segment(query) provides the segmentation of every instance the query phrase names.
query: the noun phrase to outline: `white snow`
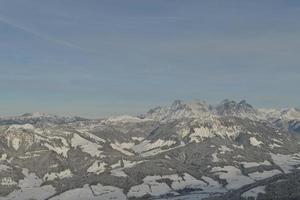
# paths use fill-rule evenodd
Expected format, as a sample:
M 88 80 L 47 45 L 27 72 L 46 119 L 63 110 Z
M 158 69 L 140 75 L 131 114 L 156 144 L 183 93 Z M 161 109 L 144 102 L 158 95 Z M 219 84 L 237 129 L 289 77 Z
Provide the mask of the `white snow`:
M 232 152 L 233 150 L 223 145 L 221 145 L 220 148 L 217 149 L 220 151 L 220 154 L 225 154 L 225 152 Z
M 70 148 L 70 147 L 67 141 L 64 137 L 50 135 L 44 136 L 46 135 L 41 135 L 37 134 L 36 133 L 35 138 L 36 141 L 41 143 L 41 145 L 47 148 L 52 151 L 56 152 L 56 153 L 65 157 L 67 157 L 67 154 Z M 67 135 L 69 135 L 68 131 L 64 133 Z M 47 134 L 52 134 L 54 133 L 50 133 L 47 131 L 46 130 Z M 60 141 L 60 143 L 55 142 L 57 141 Z
M 85 184 L 83 188 L 78 188 L 70 190 L 69 190 L 61 194 L 50 199 L 51 200 L 72 200 L 76 199 L 93 200 L 104 200 L 108 199 L 121 200 L 125 200 L 127 199 L 122 190 L 122 189 L 116 187 L 110 186 L 104 186 L 100 184 L 92 186 L 86 185 Z
M 272 144 L 269 144 L 269 147 L 273 149 L 276 148 L 278 148 L 283 147 L 275 143 Z
M 12 143 L 12 147 L 17 151 L 19 149 L 21 142 L 21 140 L 20 139 L 16 137 L 17 138 L 13 138 L 11 142 Z
M 95 196 L 100 197 L 102 198 L 100 199 L 108 199 L 123 200 L 127 199 L 123 192 L 123 190 L 119 188 L 112 186 L 104 186 L 100 184 L 95 185 L 91 186 L 91 188 Z
M 168 175 L 162 177 L 167 178 L 168 178 L 173 181 L 171 186 L 172 186 L 173 189 L 178 190 L 184 189 L 187 188 L 195 188 L 193 189 L 199 188 L 197 189 L 205 187 L 208 185 L 206 183 L 200 180 L 198 180 L 189 174 L 185 173 L 184 173 L 182 177 L 177 175 L 178 174 L 172 175 Z
M 143 161 L 135 161 L 123 160 L 124 167 L 121 167 L 121 160 L 119 160 L 116 164 L 112 165 L 111 164 L 112 171 L 111 169 L 111 174 L 114 176 L 122 177 L 126 177 L 128 176 L 123 170 L 127 168 L 130 168 L 140 163 L 145 162 Z
M 256 167 L 262 165 L 270 165 L 272 164 L 268 161 L 266 160 L 263 162 L 241 162 L 245 168 Z
M 61 155 L 65 157 L 67 157 L 67 154 L 69 150 L 69 148 L 64 146 L 57 146 L 59 145 L 53 146 L 48 143 L 43 143 L 41 144 L 50 150 L 54 151 L 55 152 L 60 155 Z M 51 143 L 54 144 L 56 143 Z
M 26 156 L 19 156 L 20 159 L 25 159 L 37 157 L 41 157 L 40 156 L 39 154 L 35 154 L 26 152 L 25 155 Z
M 146 118 L 142 119 L 140 118 L 127 115 L 122 115 L 124 116 L 113 117 L 115 118 L 110 118 L 105 121 L 110 122 L 119 122 L 119 123 L 121 122 L 126 123 L 130 122 L 132 123 L 143 122 L 151 120 L 151 119 Z
M 111 174 L 112 176 L 121 177 L 127 177 L 128 176 L 123 170 L 118 168 L 118 169 L 111 170 Z
M 233 147 L 240 149 L 244 149 L 244 146 L 242 145 L 234 145 L 233 143 Z
M 177 131 L 177 133 L 180 137 L 181 135 L 181 138 L 184 138 L 190 133 L 190 129 L 186 128 L 182 129 L 179 129 L 179 131 Z
M 138 161 L 123 160 L 124 168 L 130 168 L 136 165 L 137 164 L 144 162 L 142 161 L 136 162 Z M 113 167 L 116 167 L 121 166 L 121 162 L 119 159 L 119 162 Z
M 132 137 L 132 140 L 141 141 L 145 139 L 144 137 Z
M 292 120 L 296 119 L 299 120 L 300 118 L 300 112 L 294 108 L 289 108 L 281 110 L 282 117 L 281 115 L 281 117 L 288 120 Z
M 194 128 L 194 132 L 188 137 L 190 137 L 190 141 L 193 142 L 193 141 L 197 143 L 201 142 L 206 138 L 210 138 L 218 136 L 224 138 L 226 137 L 229 138 L 235 137 L 239 132 L 239 128 L 236 126 L 228 127 L 221 125 L 219 121 L 215 119 L 211 127 L 209 128 L 201 126 L 202 127 Z
M 260 180 L 271 177 L 278 174 L 281 174 L 281 171 L 277 170 L 268 170 L 270 171 L 256 172 L 248 174 L 249 176 L 250 177 L 255 180 Z
M 280 140 L 275 138 L 274 138 L 272 140 L 277 143 L 282 144 L 284 143 Z
M 172 192 L 172 189 L 165 183 L 161 183 L 157 182 L 157 180 L 163 178 L 160 176 L 148 176 L 143 179 L 143 182 L 145 183 L 131 187 L 127 195 L 129 197 L 142 197 L 148 194 L 149 194 L 152 196 L 158 196 Z
M 50 199 L 51 200 L 66 200 L 83 199 L 92 200 L 96 199 L 88 185 L 86 185 L 82 188 L 78 188 L 70 190 L 67 191 L 61 194 Z
M 79 132 L 85 135 L 90 138 L 95 140 L 95 141 L 104 143 L 107 141 L 91 133 L 88 133 L 90 132 L 86 129 L 81 129 L 77 131 L 79 131 Z
M 48 173 L 44 175 L 43 180 L 53 180 L 57 178 L 60 179 L 71 177 L 72 177 L 73 174 L 72 173 L 70 170 L 71 169 L 66 169 L 66 170 L 56 173 L 54 172 Z
M 264 143 L 258 140 L 254 137 L 250 137 L 249 140 L 251 145 L 255 146 L 259 146 Z
M 8 154 L 4 153 L 2 155 L 1 153 L 0 161 L 4 161 L 7 160 L 7 155 Z
M 299 120 L 300 118 L 300 113 L 297 109 L 293 108 L 285 108 L 283 109 L 279 109 L 281 110 L 275 109 L 258 109 L 260 113 L 259 113 L 261 118 L 264 119 L 272 119 L 276 118 L 286 120 Z
M 87 170 L 87 172 L 92 173 L 98 174 L 98 175 L 106 170 L 105 169 L 106 164 L 100 161 L 95 161 Z
M 17 185 L 17 181 L 16 183 L 11 177 L 3 177 L 1 180 L 0 185 L 4 186 L 8 186 Z
M 110 145 L 112 148 L 118 151 L 119 151 L 124 154 L 129 156 L 133 156 L 134 155 L 133 153 L 128 151 L 128 149 L 130 149 L 136 144 L 132 143 L 123 143 L 115 142 L 117 143 L 112 144 L 114 143 L 110 144 Z
M 156 155 L 162 153 L 178 148 L 185 146 L 185 143 L 183 142 L 181 142 L 180 145 L 176 146 L 172 148 L 163 149 L 163 150 L 159 148 L 156 148 L 146 152 L 144 152 L 140 155 L 143 157 L 146 157 Z
M 13 124 L 15 125 L 10 125 L 8 129 L 8 131 L 21 129 L 28 130 L 33 130 L 34 128 L 34 126 L 30 124 L 21 124 L 23 125 Z
M 143 184 L 135 186 L 134 186 L 130 188 L 129 192 L 127 194 L 128 197 L 142 197 L 148 194 L 151 194 L 150 188 L 151 186 L 147 184 Z M 168 189 L 167 192 L 169 191 Z
M 71 142 L 72 147 L 77 147 L 81 148 L 82 151 L 87 153 L 91 155 L 92 157 L 96 156 L 98 157 L 102 157 L 101 155 L 102 151 L 98 150 L 102 148 L 102 146 L 98 144 L 92 142 L 83 138 L 77 134 L 74 134 L 72 139 Z
M 217 156 L 217 153 L 213 153 L 212 156 L 213 160 L 212 158 L 212 162 L 220 162 L 220 160 Z
M 208 183 L 208 185 L 206 185 L 206 186 L 201 189 L 203 189 L 203 193 L 207 193 L 211 195 L 211 194 L 218 193 L 223 193 L 227 191 L 220 183 L 216 181 L 209 177 L 204 176 L 200 178 L 202 179 Z
M 241 186 L 249 184 L 255 182 L 250 178 L 248 177 L 243 175 L 239 169 L 233 166 L 224 166 L 223 168 L 221 167 L 214 167 L 212 168 L 212 172 L 215 172 L 215 174 L 219 175 L 219 178 L 224 179 L 226 180 L 228 184 L 226 186 L 227 189 L 236 189 L 241 187 Z
M 272 109 L 264 108 L 260 108 L 258 109 L 259 113 L 259 117 L 262 119 L 276 118 L 280 118 L 280 110 L 274 109 L 270 108 Z
M 208 177 L 202 177 L 202 179 L 206 181 L 198 180 L 189 174 L 185 173 L 181 177 L 177 174 L 168 175 L 160 176 L 148 176 L 144 178 L 142 184 L 131 187 L 128 193 L 128 197 L 142 197 L 148 194 L 154 196 L 156 196 L 168 194 L 172 194 L 176 196 L 179 195 L 175 190 L 181 190 L 187 188 L 199 189 L 199 192 L 197 192 L 197 200 L 200 196 L 203 197 L 207 197 L 212 194 L 217 193 L 224 193 L 226 190 L 216 181 Z M 163 182 L 157 182 L 162 179 L 168 179 L 172 181 L 171 188 Z
M 16 190 L 5 197 L 1 197 L 3 198 L 0 200 L 21 200 L 28 199 L 43 200 L 52 195 L 56 193 L 55 189 L 54 187 L 50 185 L 46 185 L 42 186 L 40 185 L 44 182 L 33 173 L 28 173 L 28 169 L 23 169 L 22 173 L 26 176 L 25 177 L 24 179 L 19 181 L 18 186 L 21 188 L 18 190 Z
M 169 140 L 165 140 L 159 139 L 154 142 L 152 144 L 150 140 L 146 140 L 132 147 L 132 150 L 136 152 L 137 153 L 139 153 L 144 157 L 155 155 L 160 153 L 168 151 L 172 149 L 177 148 L 181 146 L 184 146 L 184 142 L 179 145 L 173 148 L 160 149 L 162 148 L 160 147 L 169 147 L 177 143 L 175 142 L 177 141 Z
M 204 138 L 209 138 L 214 137 L 214 134 L 210 132 L 211 131 L 207 128 L 205 127 L 201 127 L 199 128 L 195 128 L 193 133 L 191 134 L 190 135 L 191 142 L 194 141 L 197 143 L 203 141 Z
M 170 146 L 177 143 L 175 142 L 177 141 L 167 140 L 157 139 L 159 140 L 154 141 L 156 142 L 150 143 L 152 142 L 148 140 L 144 141 L 141 143 L 137 145 L 132 148 L 135 152 L 139 153 L 151 150 L 151 149 L 160 148 L 164 146 Z
M 133 162 L 125 160 L 123 160 L 124 167 L 121 167 L 121 160 L 120 160 L 115 164 L 111 165 L 112 170 L 110 172 L 111 175 L 116 176 L 123 177 L 127 177 L 127 175 L 123 170 L 123 169 L 132 167 L 137 164 L 137 162 Z

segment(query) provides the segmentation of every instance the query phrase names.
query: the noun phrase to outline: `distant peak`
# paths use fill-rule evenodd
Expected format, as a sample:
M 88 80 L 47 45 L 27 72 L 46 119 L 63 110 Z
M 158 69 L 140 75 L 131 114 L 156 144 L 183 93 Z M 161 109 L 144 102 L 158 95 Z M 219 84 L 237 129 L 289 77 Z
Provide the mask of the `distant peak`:
M 220 104 L 216 106 L 217 113 L 221 115 L 225 115 L 244 116 L 248 116 L 248 117 L 252 116 L 256 114 L 256 110 L 249 104 L 245 101 L 247 100 L 242 100 L 238 103 L 236 103 L 236 101 L 225 99 Z
M 178 100 L 174 100 L 172 104 L 172 105 L 176 105 L 174 106 L 178 105 L 182 105 L 183 101 L 182 103 L 182 100 L 176 99 Z
M 107 119 L 106 121 L 109 122 L 142 122 L 149 121 L 152 119 L 149 119 L 141 117 L 136 117 L 128 115 L 120 115 L 122 116 L 112 117 Z
M 176 100 L 172 103 L 171 108 L 172 110 L 176 110 L 181 108 L 183 106 L 183 102 L 180 100 Z
M 231 104 L 236 104 L 236 102 L 234 100 L 224 99 L 225 100 L 221 101 L 220 105 Z
M 253 109 L 253 106 L 249 104 L 246 100 L 243 100 L 239 102 L 238 105 L 245 107 L 247 107 Z
M 38 112 L 34 112 L 32 113 L 26 113 L 22 115 L 20 116 L 22 117 L 31 118 L 46 117 L 54 116 L 46 113 Z
M 249 104 L 245 101 L 247 100 L 242 100 L 237 104 Z

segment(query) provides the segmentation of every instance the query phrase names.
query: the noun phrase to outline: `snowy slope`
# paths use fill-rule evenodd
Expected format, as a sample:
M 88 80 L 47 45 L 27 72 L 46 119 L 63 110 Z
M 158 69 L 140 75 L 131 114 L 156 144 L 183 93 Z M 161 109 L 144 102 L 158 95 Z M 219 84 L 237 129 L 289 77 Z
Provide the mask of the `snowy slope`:
M 186 104 L 181 101 L 175 101 L 171 106 L 154 108 L 140 117 L 124 116 L 95 120 L 61 117 L 38 113 L 0 119 L 0 199 L 77 199 L 130 199 L 151 197 L 159 199 L 189 199 L 214 198 L 221 195 L 227 200 L 226 194 L 238 194 L 238 198 L 251 196 L 260 198 L 264 195 L 272 195 L 267 192 L 272 190 L 280 181 L 290 181 L 289 174 L 293 173 L 293 177 L 297 177 L 297 173 L 300 168 L 300 141 L 293 131 L 279 124 L 284 122 L 290 125 L 292 120 L 297 125 L 299 111 L 297 109 L 273 110 L 255 109 L 245 101 L 237 102 L 226 100 L 217 105 L 211 105 L 198 101 Z

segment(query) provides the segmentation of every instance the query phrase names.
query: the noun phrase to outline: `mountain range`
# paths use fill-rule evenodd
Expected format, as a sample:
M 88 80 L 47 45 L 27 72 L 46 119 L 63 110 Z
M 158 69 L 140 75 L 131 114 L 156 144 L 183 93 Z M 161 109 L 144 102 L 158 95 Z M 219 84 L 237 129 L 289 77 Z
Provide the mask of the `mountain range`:
M 259 199 L 300 199 L 300 193 L 300 112 L 297 108 L 277 109 L 256 109 L 244 100 L 237 102 L 230 100 L 225 100 L 215 106 L 202 101 L 195 101 L 187 104 L 177 99 L 169 106 L 162 106 L 154 108 L 145 113 L 138 116 L 125 116 L 97 119 L 89 119 L 78 117 L 63 117 L 41 113 L 28 113 L 21 116 L 0 118 L 0 200 L 13 200 L 34 199 L 38 200 L 81 199 L 93 199 L 98 200 L 115 199 L 119 200 L 132 199 L 170 199 L 174 200 L 185 199 Z

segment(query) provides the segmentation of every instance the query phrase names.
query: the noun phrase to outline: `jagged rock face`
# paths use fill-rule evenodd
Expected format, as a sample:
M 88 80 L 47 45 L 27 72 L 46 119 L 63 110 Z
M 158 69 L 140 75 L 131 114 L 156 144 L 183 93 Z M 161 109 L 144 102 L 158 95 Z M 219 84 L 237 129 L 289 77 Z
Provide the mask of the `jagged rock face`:
M 213 116 L 234 116 L 244 118 L 248 118 L 254 120 L 266 120 L 280 128 L 297 133 L 300 133 L 299 127 L 300 119 L 300 111 L 295 108 L 276 110 L 278 109 L 256 109 L 254 108 L 244 100 L 243 100 L 238 103 L 234 101 L 230 100 L 223 100 L 220 104 L 216 105 L 210 105 L 205 102 L 201 101 L 195 101 L 191 103 L 184 103 L 179 100 L 175 100 L 171 106 L 161 107 L 157 107 L 148 111 L 147 113 L 139 116 L 141 118 L 147 118 L 159 121 L 165 122 L 169 122 L 177 119 L 188 118 L 205 118 Z
M 139 116 L 142 118 L 148 118 L 159 121 L 171 121 L 176 119 L 187 118 L 194 118 L 199 117 L 206 116 L 210 114 L 210 110 L 209 105 L 208 105 L 204 102 L 197 101 L 187 104 L 186 104 L 179 100 L 175 100 L 172 104 L 171 106 L 165 107 L 157 107 L 148 111 L 146 114 Z
M 216 110 L 219 115 L 228 116 L 226 115 L 233 116 L 244 116 L 251 117 L 255 115 L 256 114 L 256 110 L 249 104 L 244 100 L 240 101 L 242 102 L 236 103 L 235 101 L 225 100 L 221 103 L 221 104 L 216 106 Z
M 27 114 L 20 117 L 0 118 L 0 199 L 104 199 L 143 199 L 148 198 L 163 199 L 167 197 L 171 199 L 200 199 L 204 198 L 237 199 L 255 196 L 259 199 L 272 198 L 275 190 L 282 197 L 286 197 L 292 191 L 297 191 L 296 187 L 286 191 L 277 189 L 284 180 L 290 187 L 296 186 L 294 177 L 299 177 L 298 170 L 300 163 L 300 148 L 298 135 L 293 133 L 299 129 L 298 110 L 270 111 L 256 109 L 244 101 L 238 103 L 227 100 L 216 106 L 207 104 L 203 102 L 184 103 L 176 100 L 170 107 L 158 107 L 139 117 L 123 116 L 113 118 L 94 120 L 79 118 L 67 118 L 43 114 Z

